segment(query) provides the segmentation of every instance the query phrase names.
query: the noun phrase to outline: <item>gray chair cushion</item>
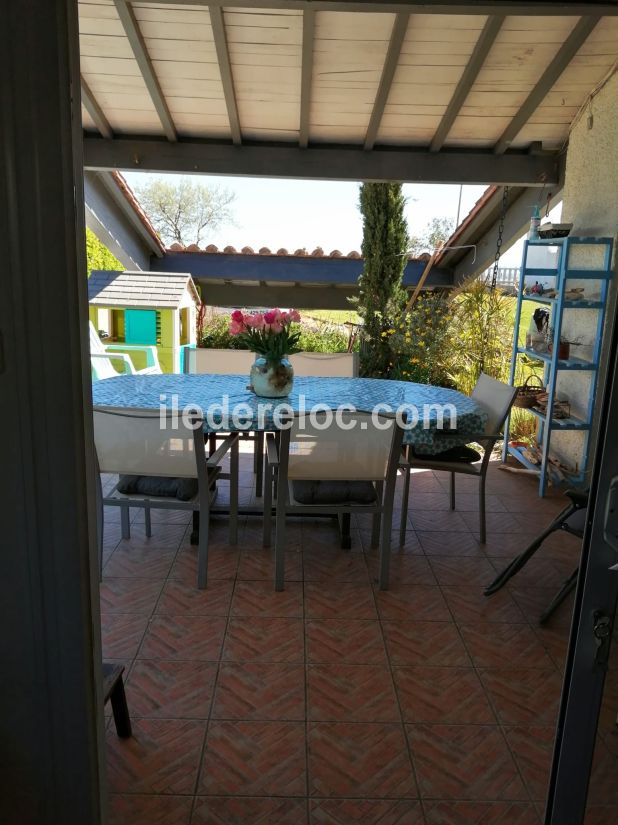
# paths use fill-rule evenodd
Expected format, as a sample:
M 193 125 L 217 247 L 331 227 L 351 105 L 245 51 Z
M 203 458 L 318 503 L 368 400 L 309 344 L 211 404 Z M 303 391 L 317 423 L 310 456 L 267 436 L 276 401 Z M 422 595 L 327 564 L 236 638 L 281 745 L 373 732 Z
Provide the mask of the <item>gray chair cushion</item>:
M 370 481 L 318 481 L 294 480 L 292 486 L 294 499 L 301 504 L 314 505 L 326 505 L 349 504 L 369 505 L 375 503 L 377 498 L 374 486 Z
M 140 494 L 146 496 L 155 496 L 173 498 L 183 501 L 189 501 L 197 495 L 198 489 L 197 479 L 142 476 L 128 475 L 121 475 L 116 489 L 123 494 Z
M 435 454 L 427 454 L 414 452 L 414 458 L 418 460 L 423 460 L 433 462 L 437 462 L 441 461 L 448 462 L 473 463 L 481 460 L 481 454 L 477 451 L 470 447 L 464 445 L 451 448 L 445 451 Z

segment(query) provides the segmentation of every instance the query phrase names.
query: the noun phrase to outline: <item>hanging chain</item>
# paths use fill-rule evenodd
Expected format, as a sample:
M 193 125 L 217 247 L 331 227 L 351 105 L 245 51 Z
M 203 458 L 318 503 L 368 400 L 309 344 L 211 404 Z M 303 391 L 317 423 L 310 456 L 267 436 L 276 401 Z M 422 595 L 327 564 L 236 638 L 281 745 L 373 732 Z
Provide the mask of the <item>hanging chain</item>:
M 491 284 L 491 289 L 495 290 L 497 281 L 501 252 L 501 248 L 503 244 L 503 239 L 504 225 L 508 202 L 509 191 L 509 187 L 505 186 L 503 189 L 501 212 L 499 220 L 496 247 Z

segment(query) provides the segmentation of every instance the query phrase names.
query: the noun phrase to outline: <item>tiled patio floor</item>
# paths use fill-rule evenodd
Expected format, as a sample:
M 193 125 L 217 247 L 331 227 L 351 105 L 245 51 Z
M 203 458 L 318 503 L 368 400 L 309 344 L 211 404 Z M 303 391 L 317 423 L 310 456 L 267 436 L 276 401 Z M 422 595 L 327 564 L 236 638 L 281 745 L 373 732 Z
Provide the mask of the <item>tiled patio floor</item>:
M 111 823 L 172 825 L 331 825 L 414 825 L 539 824 L 552 746 L 571 602 L 564 605 L 545 629 L 537 625 L 538 614 L 577 563 L 578 543 L 565 535 L 555 536 L 510 585 L 488 600 L 481 591 L 501 567 L 565 505 L 557 494 L 540 502 L 531 479 L 511 476 L 492 466 L 488 483 L 489 539 L 483 548 L 477 541 L 476 493 L 473 480 L 460 480 L 457 512 L 448 510 L 447 479 L 428 472 L 413 474 L 408 541 L 393 554 L 391 591 L 375 590 L 376 554 L 369 549 L 368 523 L 354 523 L 352 551 L 340 550 L 332 521 L 297 521 L 289 527 L 286 592 L 274 593 L 272 553 L 261 548 L 260 519 L 244 519 L 237 548 L 227 545 L 225 521 L 213 521 L 208 590 L 196 590 L 196 550 L 189 545 L 188 515 L 159 511 L 153 516 L 153 538 L 146 539 L 136 511 L 131 540 L 121 541 L 117 512 L 108 513 L 104 578 L 101 589 L 104 656 L 127 665 L 127 692 L 135 738 L 123 741 L 107 725 Z M 249 456 L 243 456 L 241 500 L 252 498 Z

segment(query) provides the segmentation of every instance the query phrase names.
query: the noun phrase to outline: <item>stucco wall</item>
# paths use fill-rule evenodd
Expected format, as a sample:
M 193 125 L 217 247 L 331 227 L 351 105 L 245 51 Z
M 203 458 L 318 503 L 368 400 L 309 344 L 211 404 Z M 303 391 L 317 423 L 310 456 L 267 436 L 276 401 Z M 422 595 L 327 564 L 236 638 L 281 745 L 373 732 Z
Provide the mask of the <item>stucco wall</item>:
M 574 223 L 572 234 L 582 236 L 608 236 L 618 240 L 618 74 L 615 74 L 592 100 L 590 105 L 572 130 L 567 152 L 565 184 L 563 194 L 562 221 Z M 563 333 L 568 339 L 582 342 L 585 346 L 573 349 L 572 354 L 588 360 L 596 331 L 596 313 L 589 311 L 566 311 L 563 323 Z M 560 377 L 558 389 L 569 397 L 575 415 L 585 416 L 590 376 L 565 372 Z M 552 434 L 553 452 L 570 466 L 581 464 L 585 443 L 584 434 L 571 432 Z M 599 388 L 605 377 L 605 357 L 609 338 L 608 329 L 615 315 L 617 283 L 615 274 L 610 287 Z M 598 282 L 572 282 L 573 286 L 586 286 L 587 292 L 598 290 Z M 588 124 L 590 112 L 592 116 L 592 125 Z M 593 444 L 595 436 L 594 430 L 590 439 Z M 614 250 L 614 267 L 617 256 Z M 601 394 L 597 391 L 597 403 Z

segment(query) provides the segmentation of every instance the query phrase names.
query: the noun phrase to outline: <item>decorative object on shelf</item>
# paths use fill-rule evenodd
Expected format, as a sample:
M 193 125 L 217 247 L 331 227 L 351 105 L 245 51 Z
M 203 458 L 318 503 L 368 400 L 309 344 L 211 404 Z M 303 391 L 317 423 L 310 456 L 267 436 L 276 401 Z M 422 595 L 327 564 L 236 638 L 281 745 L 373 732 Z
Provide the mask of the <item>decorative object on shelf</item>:
M 545 353 L 548 349 L 547 342 L 550 314 L 549 310 L 542 308 L 537 308 L 533 313 L 528 330 L 526 334 L 526 347 L 534 352 Z
M 569 400 L 565 399 L 560 400 L 555 399 L 553 403 L 552 418 L 557 420 L 570 418 L 571 412 Z M 542 415 L 546 415 L 550 397 L 548 391 L 544 391 L 537 395 L 535 403 L 531 407 Z
M 562 234 L 551 239 L 527 240 L 524 246 L 516 313 L 510 377 L 510 383 L 514 384 L 520 360 L 534 359 L 543 369 L 544 395 L 538 394 L 536 401 L 528 409 L 537 418 L 536 447 L 541 457 L 540 464 L 530 458 L 529 449 L 508 441 L 508 419 L 502 457 L 504 463 L 510 455 L 527 469 L 518 472 L 534 473 L 539 478 L 539 495 L 544 497 L 548 484 L 568 480 L 572 485 L 587 482 L 589 437 L 594 414 L 599 363 L 602 344 L 608 287 L 613 275 L 611 263 L 613 246 L 612 238 L 574 237 L 567 234 L 571 226 L 557 225 Z M 590 357 L 586 359 L 571 356 L 571 347 L 584 345 L 581 341 L 567 340 L 562 331 L 564 309 L 570 313 L 584 310 L 596 312 L 596 321 L 590 331 Z M 577 399 L 577 413 L 572 413 L 569 401 L 557 396 L 558 377 L 570 371 L 587 372 L 592 377 L 587 386 L 587 399 Z M 583 434 L 580 453 L 569 468 L 550 453 L 552 434 L 556 431 L 577 431 Z M 537 315 L 526 335 L 526 347 L 519 345 L 523 301 L 551 302 L 551 330 L 549 326 L 549 309 L 542 310 L 546 315 Z M 545 284 L 550 278 L 555 289 L 555 293 L 524 290 L 532 280 Z M 585 288 L 569 286 L 569 279 L 587 282 Z M 520 392 L 519 397 L 525 402 L 526 395 Z M 586 412 L 579 412 L 580 402 Z M 545 338 L 541 343 L 536 336 Z M 563 379 L 559 387 L 565 388 Z
M 558 346 L 558 359 L 562 361 L 568 360 L 570 356 L 570 352 L 571 342 L 562 338 L 561 339 Z M 553 352 L 553 342 L 552 337 L 548 337 L 547 349 L 550 354 Z
M 569 288 L 565 293 L 565 299 L 571 301 L 584 300 L 586 299 L 584 287 L 579 287 L 575 288 Z
M 550 222 L 546 222 L 538 228 L 538 235 L 540 239 L 546 239 L 544 240 L 562 238 L 568 236 L 573 226 L 573 223 L 558 223 L 554 224 Z
M 532 213 L 528 235 L 528 240 L 539 240 L 540 215 L 540 211 L 538 203 L 537 205 L 533 206 Z
M 539 396 L 546 391 L 542 381 L 538 376 L 531 374 L 525 379 L 524 384 L 518 387 L 518 391 L 513 406 L 526 409 L 532 408 L 535 404 Z M 535 387 L 530 384 L 533 379 L 537 381 L 539 386 Z
M 298 324 L 302 318 L 296 310 L 283 311 L 275 308 L 266 312 L 244 313 L 238 309 L 232 313 L 229 331 L 231 335 L 235 336 L 257 356 L 250 372 L 250 386 L 257 396 L 276 398 L 287 396 L 292 391 L 294 372 L 287 356 L 300 351 L 299 343 L 300 332 L 292 326 Z

